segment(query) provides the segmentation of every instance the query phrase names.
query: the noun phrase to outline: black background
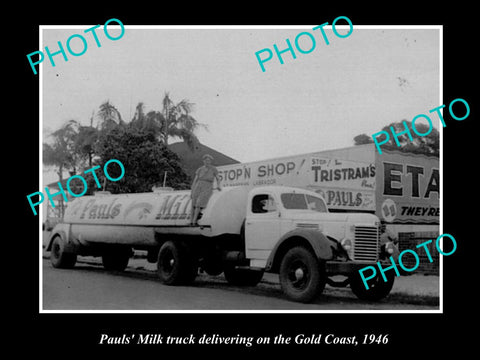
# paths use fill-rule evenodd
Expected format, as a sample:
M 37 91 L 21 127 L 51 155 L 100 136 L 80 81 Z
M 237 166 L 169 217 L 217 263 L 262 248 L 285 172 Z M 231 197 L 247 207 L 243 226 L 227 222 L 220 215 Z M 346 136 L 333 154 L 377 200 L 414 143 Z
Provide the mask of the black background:
M 97 4 L 51 3 L 9 12 L 11 26 L 4 29 L 7 42 L 3 68 L 7 79 L 7 98 L 12 105 L 8 105 L 8 127 L 12 126 L 4 138 L 5 164 L 4 189 L 10 199 L 3 201 L 9 215 L 4 217 L 8 236 L 4 240 L 4 253 L 13 262 L 4 272 L 6 289 L 5 298 L 12 302 L 7 309 L 9 321 L 5 324 L 10 344 L 18 355 L 34 352 L 35 356 L 49 355 L 57 357 L 86 356 L 142 356 L 146 351 L 160 359 L 172 350 L 176 356 L 186 349 L 196 355 L 224 350 L 233 355 L 260 353 L 285 355 L 307 353 L 316 358 L 345 355 L 412 356 L 416 358 L 421 355 L 438 356 L 449 350 L 464 352 L 474 347 L 473 339 L 476 331 L 478 274 L 476 270 L 478 247 L 475 225 L 478 221 L 478 161 L 476 157 L 476 98 L 473 89 L 478 79 L 477 39 L 473 6 L 455 2 L 423 8 L 403 2 L 387 2 L 376 5 L 370 2 L 355 8 L 343 1 L 328 9 L 324 5 L 291 2 L 263 4 L 231 3 L 169 4 L 136 2 L 123 5 L 112 2 L 104 8 Z M 212 25 L 235 24 L 319 24 L 332 21 L 339 16 L 348 16 L 354 25 L 443 25 L 444 83 L 444 116 L 447 126 L 443 131 L 443 232 L 451 234 L 457 239 L 458 247 L 454 254 L 444 258 L 444 314 L 438 314 L 131 314 L 39 314 L 38 255 L 38 217 L 33 216 L 25 196 L 38 190 L 39 167 L 38 78 L 32 72 L 25 55 L 38 49 L 38 25 L 69 25 L 102 24 L 110 18 L 120 19 L 124 25 L 208 24 Z M 243 346 L 140 346 L 136 345 L 100 346 L 98 342 L 101 332 L 113 335 L 148 333 L 182 336 L 208 334 L 258 336 L 328 334 L 363 337 L 366 333 L 389 334 L 389 344 L 354 347 L 340 346 L 269 345 L 247 348 Z M 471 114 L 465 121 L 454 121 L 447 112 L 448 105 L 454 98 L 463 98 L 470 104 Z M 18 141 L 7 142 L 10 135 Z

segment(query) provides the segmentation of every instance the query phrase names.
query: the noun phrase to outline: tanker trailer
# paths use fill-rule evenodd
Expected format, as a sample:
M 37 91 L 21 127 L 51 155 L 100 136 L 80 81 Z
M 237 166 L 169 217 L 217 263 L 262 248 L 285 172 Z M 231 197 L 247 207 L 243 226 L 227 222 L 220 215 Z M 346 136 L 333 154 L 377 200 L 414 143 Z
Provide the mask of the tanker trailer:
M 191 204 L 190 191 L 162 191 L 146 193 L 106 195 L 100 193 L 75 199 L 66 209 L 63 221 L 53 229 L 47 249 L 51 252 L 51 264 L 57 268 L 70 268 L 74 266 L 78 255 L 101 256 L 103 265 L 107 270 L 123 271 L 126 267 L 134 249 L 148 251 L 147 260 L 152 263 L 158 261 L 158 270 L 160 278 L 165 284 L 176 284 L 189 282 L 195 278 L 199 266 L 210 275 L 218 275 L 223 272 L 231 282 L 239 284 L 251 284 L 260 281 L 262 272 L 256 271 L 241 271 L 241 277 L 231 273 L 239 272 L 229 266 L 229 260 L 241 260 L 240 253 L 244 252 L 243 230 L 248 189 L 241 187 L 230 187 L 219 191 L 214 191 L 207 206 L 202 212 L 198 221 L 199 226 L 190 226 L 190 214 Z M 179 263 L 173 264 L 178 257 Z

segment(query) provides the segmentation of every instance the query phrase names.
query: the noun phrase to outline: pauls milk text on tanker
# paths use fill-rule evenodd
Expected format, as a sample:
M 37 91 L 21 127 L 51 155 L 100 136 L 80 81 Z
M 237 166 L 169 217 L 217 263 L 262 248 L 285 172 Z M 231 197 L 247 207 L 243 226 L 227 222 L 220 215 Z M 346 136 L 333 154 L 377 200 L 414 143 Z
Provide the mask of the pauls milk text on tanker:
M 88 189 L 88 184 L 86 179 L 79 173 L 68 178 L 65 183 L 67 191 L 66 193 L 61 182 L 57 182 L 58 191 L 52 194 L 50 188 L 45 186 L 45 192 L 52 208 L 56 206 L 54 199 L 56 196 L 60 196 L 64 203 L 69 202 L 69 198 L 76 198 L 81 197 L 87 193 Z M 105 178 L 112 182 L 116 182 L 122 179 L 125 174 L 125 168 L 122 162 L 116 159 L 111 159 L 105 163 L 103 167 L 103 171 Z M 45 199 L 44 193 L 40 191 L 37 191 L 26 196 L 28 202 L 34 215 L 38 215 L 36 207 L 41 205 Z M 101 165 L 97 165 L 84 171 L 84 174 L 90 175 L 91 174 L 98 190 L 103 187 L 102 186 L 96 173 L 96 170 L 100 169 Z M 111 170 L 113 169 L 108 170 L 110 164 L 116 164 L 118 169 Z M 31 199 L 38 196 L 38 201 L 34 202 Z M 118 214 L 118 209 L 113 208 L 113 212 Z M 82 184 L 82 186 L 77 186 L 78 182 Z M 80 188 L 81 188 L 81 192 L 75 192 Z M 110 207 L 108 210 L 108 214 L 110 214 Z M 74 184 L 76 180 L 77 184 Z

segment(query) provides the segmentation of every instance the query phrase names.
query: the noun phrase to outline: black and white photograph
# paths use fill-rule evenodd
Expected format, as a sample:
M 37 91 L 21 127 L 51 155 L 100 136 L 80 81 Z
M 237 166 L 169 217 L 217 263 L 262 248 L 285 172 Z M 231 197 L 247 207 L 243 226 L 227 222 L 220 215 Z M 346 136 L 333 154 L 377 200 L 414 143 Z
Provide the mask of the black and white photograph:
M 42 210 L 42 310 L 250 311 L 441 310 L 441 250 L 434 242 L 440 234 L 440 183 L 441 122 L 433 117 L 411 119 L 436 107 L 441 98 L 441 27 L 353 26 L 350 19 L 342 16 L 319 29 L 311 26 L 130 27 L 115 20 L 95 30 L 101 47 L 97 48 L 84 28 L 42 27 L 42 43 L 51 44 L 62 38 L 74 54 L 82 51 L 81 35 L 90 46 L 83 55 L 63 61 L 61 53 L 54 56 L 55 66 L 44 61 L 41 65 L 43 182 L 49 193 L 38 208 Z
M 382 18 L 361 17 L 346 8 L 302 19 L 253 21 L 157 21 L 120 11 L 103 11 L 96 14 L 39 18 L 25 32 L 29 46 L 24 46 L 22 66 L 30 88 L 28 109 L 39 121 L 29 130 L 28 141 L 31 157 L 24 166 L 25 177 L 34 182 L 22 188 L 23 212 L 29 224 L 28 270 L 35 292 L 27 297 L 32 304 L 24 316 L 30 318 L 61 346 L 92 346 L 107 354 L 113 351 L 196 349 L 209 353 L 218 349 L 250 352 L 272 349 L 290 349 L 296 354 L 305 351 L 387 353 L 397 347 L 420 346 L 423 341 L 456 342 L 471 335 L 469 330 L 453 332 L 473 304 L 475 259 L 473 217 L 475 202 L 474 124 L 477 105 L 470 87 L 478 71 L 472 65 L 471 25 L 461 29 L 459 19 L 441 15 Z

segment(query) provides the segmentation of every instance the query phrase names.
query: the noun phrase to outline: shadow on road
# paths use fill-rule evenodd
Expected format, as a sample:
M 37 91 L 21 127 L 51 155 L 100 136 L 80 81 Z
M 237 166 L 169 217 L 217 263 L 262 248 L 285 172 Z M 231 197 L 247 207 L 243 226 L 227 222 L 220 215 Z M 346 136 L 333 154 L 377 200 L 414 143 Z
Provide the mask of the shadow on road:
M 376 309 L 380 306 L 383 308 L 390 305 L 394 308 L 400 308 L 402 304 L 439 307 L 439 298 L 431 296 L 420 296 L 408 294 L 397 293 L 393 293 L 381 301 L 375 302 L 371 302 L 360 300 L 351 292 L 349 288 L 333 288 L 327 285 L 322 294 L 310 304 L 304 306 L 311 306 L 331 304 L 337 304 L 340 310 L 344 306 L 351 307 L 356 305 L 360 308 L 365 309 Z M 194 282 L 186 287 L 217 289 L 224 291 L 236 292 L 269 298 L 281 299 L 286 301 L 290 301 L 282 292 L 279 284 L 262 280 L 256 287 L 247 287 L 230 285 L 224 278 L 223 275 L 217 276 L 210 276 L 206 274 L 199 274 Z M 80 271 L 102 273 L 107 273 L 111 276 L 125 277 L 158 283 L 158 286 L 167 286 L 160 283 L 158 279 L 155 271 L 129 267 L 124 272 L 116 271 L 107 271 L 102 266 L 97 263 L 79 262 L 75 267 L 75 271 Z

